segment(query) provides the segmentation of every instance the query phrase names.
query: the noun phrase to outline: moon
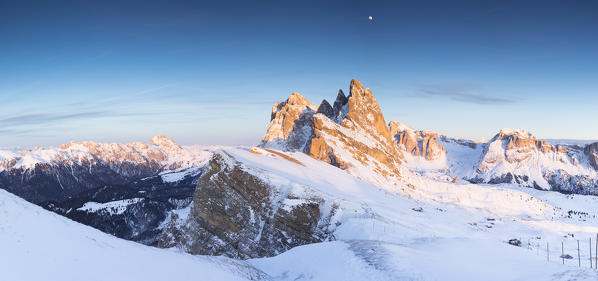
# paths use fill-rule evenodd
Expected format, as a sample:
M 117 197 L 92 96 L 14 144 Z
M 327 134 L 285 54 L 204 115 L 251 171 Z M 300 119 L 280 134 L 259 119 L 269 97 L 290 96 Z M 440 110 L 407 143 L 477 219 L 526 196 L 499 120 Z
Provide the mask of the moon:
M 371 16 L 369 16 L 369 20 L 372 21 L 373 19 L 373 17 Z

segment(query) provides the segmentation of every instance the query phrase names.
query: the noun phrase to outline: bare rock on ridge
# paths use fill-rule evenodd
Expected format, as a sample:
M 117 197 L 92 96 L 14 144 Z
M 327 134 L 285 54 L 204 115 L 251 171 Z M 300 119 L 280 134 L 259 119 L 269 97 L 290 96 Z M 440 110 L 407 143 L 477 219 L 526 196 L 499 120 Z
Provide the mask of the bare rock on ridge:
M 261 145 L 263 147 L 289 150 L 302 151 L 317 159 L 324 161 L 351 172 L 351 168 L 358 165 L 365 166 L 381 175 L 394 177 L 398 175 L 402 157 L 401 153 L 396 150 L 389 131 L 378 103 L 370 89 L 366 88 L 358 81 L 353 79 L 350 84 L 350 93 L 348 97 L 340 89 L 332 108 L 327 101 L 323 100 L 319 108 L 315 110 L 312 104 L 300 95 L 295 93 L 287 101 L 275 104 L 273 108 L 272 119 Z
M 351 172 L 353 166 L 362 165 L 384 176 L 393 177 L 398 176 L 402 157 L 394 147 L 389 130 L 385 123 L 384 117 L 376 100 L 369 89 L 365 88 L 358 80 L 352 80 L 350 86 L 350 95 L 345 97 L 343 91 L 339 92 L 333 108 L 336 118 L 330 118 L 323 114 L 317 114 L 313 116 L 313 134 L 306 148 L 306 153 L 315 158 L 347 170 Z M 359 177 L 359 173 L 353 174 Z
M 267 179 L 268 175 L 260 175 L 260 171 L 239 162 L 235 158 L 224 151 L 215 153 L 204 173 L 199 179 L 193 199 L 191 210 L 186 222 L 182 227 L 171 226 L 165 228 L 159 246 L 170 247 L 176 246 L 191 254 L 220 255 L 243 259 L 276 255 L 296 246 L 333 239 L 327 228 L 336 207 L 319 208 L 325 201 L 316 195 L 306 195 L 298 196 L 288 192 L 285 187 L 270 183 Z
M 438 134 L 432 131 L 417 131 L 411 127 L 396 121 L 390 121 L 388 125 L 390 129 L 391 134 L 394 138 L 394 142 L 398 149 L 415 156 L 419 156 L 423 157 L 427 160 L 436 160 L 446 155 L 446 149 L 440 145 L 437 141 Z
M 266 135 L 262 138 L 262 142 L 261 146 L 283 150 L 303 150 L 312 133 L 312 118 L 318 108 L 299 93 L 292 93 L 286 100 L 275 104 L 272 108 L 271 121 L 268 127 Z

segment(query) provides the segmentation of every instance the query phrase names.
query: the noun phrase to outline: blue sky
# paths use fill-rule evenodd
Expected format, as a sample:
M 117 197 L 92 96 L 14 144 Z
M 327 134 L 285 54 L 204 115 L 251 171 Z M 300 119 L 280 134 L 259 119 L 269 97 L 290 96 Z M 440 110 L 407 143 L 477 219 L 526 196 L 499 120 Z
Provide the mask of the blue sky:
M 69 2 L 1 1 L 0 9 L 0 147 L 55 145 L 71 141 L 145 141 L 157 134 L 164 134 L 183 144 L 256 144 L 264 133 L 269 121 L 271 105 L 296 90 L 318 105 L 323 98 L 333 100 L 339 88 L 347 90 L 350 79 L 355 78 L 371 89 L 381 105 L 386 121 L 395 120 L 455 137 L 490 138 L 502 128 L 524 128 L 543 138 L 598 139 L 598 1 L 351 1 L 193 2 L 73 1 Z

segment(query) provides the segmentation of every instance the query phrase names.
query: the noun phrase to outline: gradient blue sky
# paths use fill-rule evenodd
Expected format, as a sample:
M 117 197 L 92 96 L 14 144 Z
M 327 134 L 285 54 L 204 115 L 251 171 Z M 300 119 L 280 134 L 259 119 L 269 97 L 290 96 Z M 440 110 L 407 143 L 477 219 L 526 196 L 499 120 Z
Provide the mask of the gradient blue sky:
M 598 1 L 358 1 L 354 2 L 302 1 L 251 2 L 247 1 L 184 2 L 76 1 L 64 2 L 2 1 L 0 5 L 0 147 L 51 145 L 84 140 L 111 141 L 147 141 L 153 135 L 164 134 L 183 144 L 257 144 L 268 124 L 272 104 L 297 91 L 318 105 L 323 98 L 333 100 L 339 88 L 347 90 L 351 77 L 358 79 L 371 89 L 381 105 L 386 121 L 395 120 L 455 137 L 490 138 L 502 128 L 524 128 L 543 138 L 598 139 Z

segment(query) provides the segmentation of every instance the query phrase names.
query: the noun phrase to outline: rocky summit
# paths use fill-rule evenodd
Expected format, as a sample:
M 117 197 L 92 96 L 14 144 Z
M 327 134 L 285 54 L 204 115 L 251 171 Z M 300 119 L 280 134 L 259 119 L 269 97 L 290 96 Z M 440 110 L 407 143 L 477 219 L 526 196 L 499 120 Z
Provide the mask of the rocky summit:
M 417 131 L 409 126 L 396 121 L 390 121 L 388 125 L 392 136 L 393 136 L 395 145 L 402 151 L 414 156 L 420 156 L 427 160 L 437 160 L 445 157 L 446 149 L 439 144 L 436 139 L 439 135 L 437 133 L 430 131 Z
M 282 150 L 303 150 L 312 134 L 312 118 L 318 108 L 299 93 L 292 93 L 286 100 L 275 104 L 272 108 L 271 121 L 267 129 L 268 133 L 262 138 L 262 145 Z
M 358 81 L 354 79 L 350 84 L 348 97 L 340 90 L 332 107 L 328 101 L 323 100 L 318 108 L 297 93 L 292 93 L 287 100 L 274 105 L 272 118 L 266 134 L 263 139 L 261 146 L 267 148 L 283 149 L 289 151 L 302 151 L 315 158 L 349 171 L 359 178 L 360 174 L 354 167 L 363 165 L 386 177 L 395 177 L 399 175 L 399 167 L 401 163 L 402 155 L 395 147 L 391 135 L 379 106 L 370 89 L 366 88 Z

